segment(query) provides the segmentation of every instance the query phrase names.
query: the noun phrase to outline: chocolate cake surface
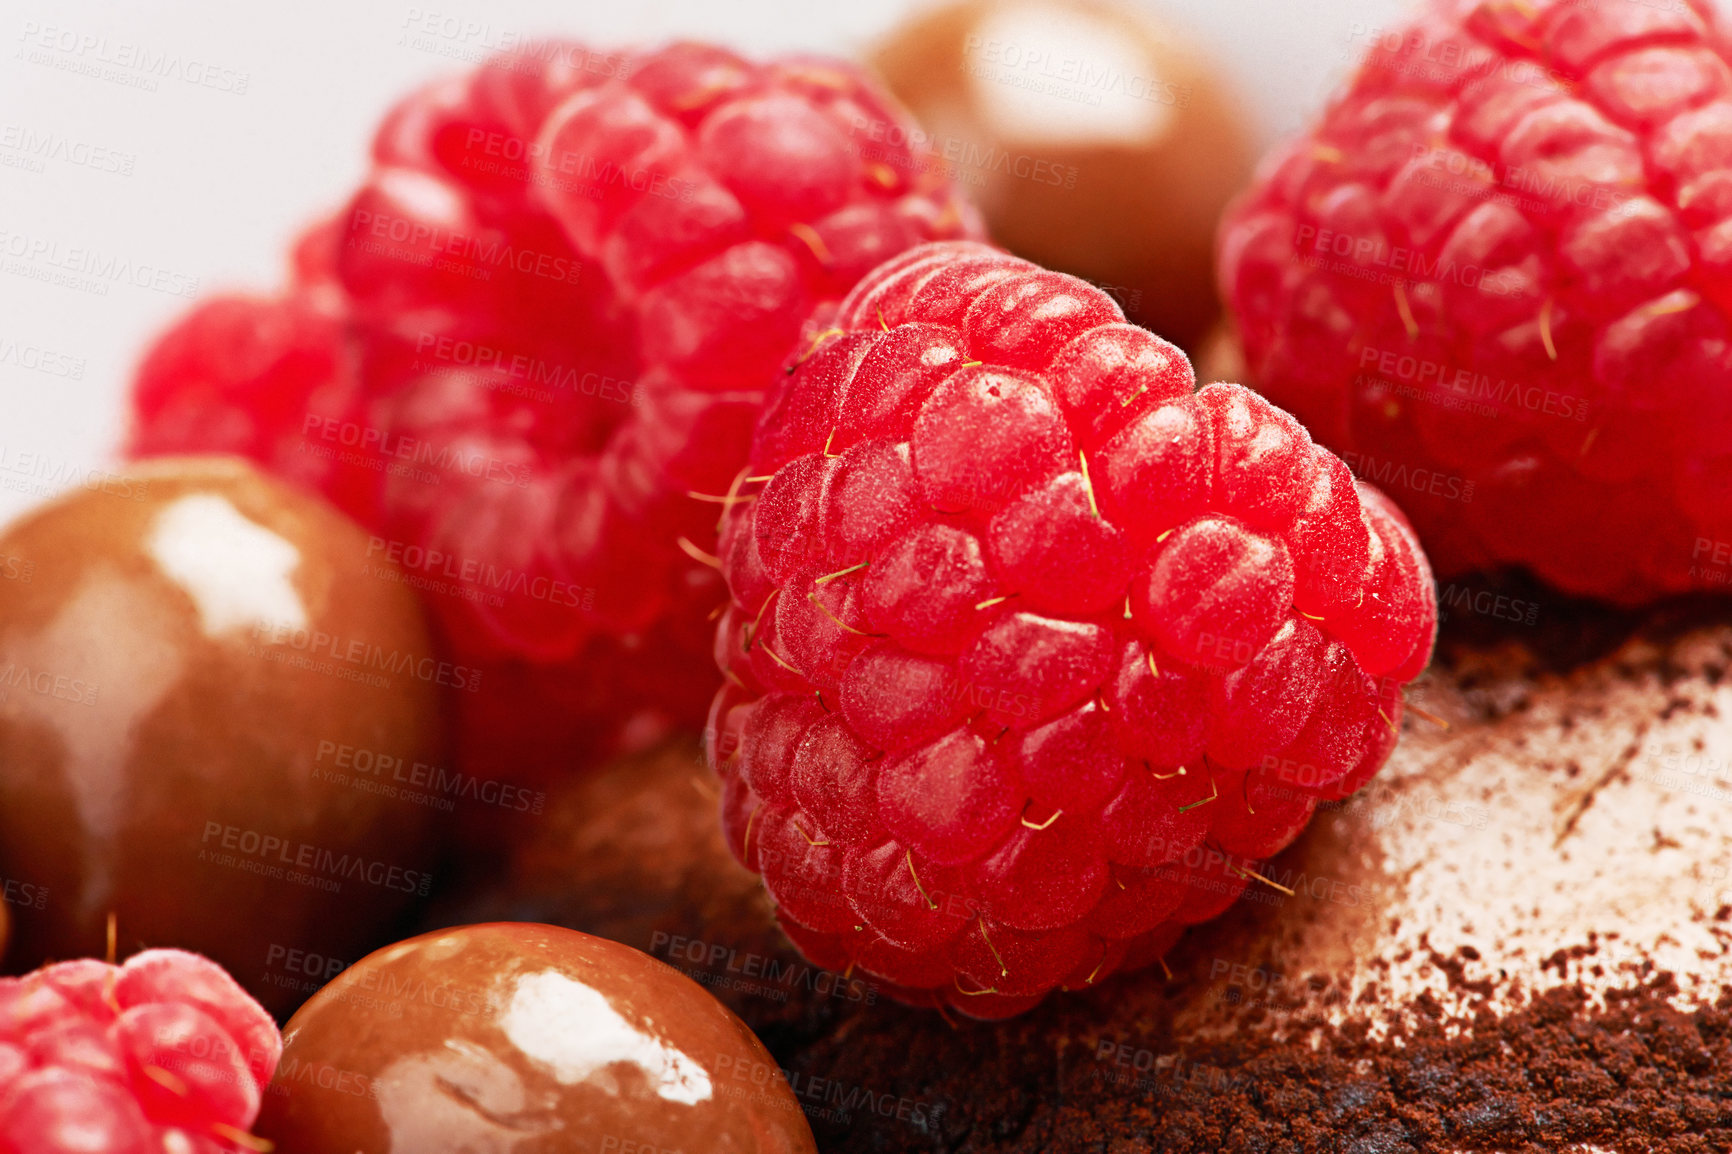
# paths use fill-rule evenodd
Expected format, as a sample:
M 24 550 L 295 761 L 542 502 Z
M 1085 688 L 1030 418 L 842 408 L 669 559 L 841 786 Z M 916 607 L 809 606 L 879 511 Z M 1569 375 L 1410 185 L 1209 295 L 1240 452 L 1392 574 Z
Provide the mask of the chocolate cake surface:
M 1326 809 L 1224 917 L 1188 931 L 1159 966 L 1050 999 L 1031 1013 L 1001 1024 L 953 1020 L 888 1001 L 864 973 L 836 974 L 805 963 L 778 932 L 756 881 L 729 858 L 716 829 L 714 787 L 695 743 L 677 744 L 572 783 L 520 837 L 507 875 L 438 908 L 438 923 L 504 918 L 546 920 L 622 940 L 678 967 L 710 989 L 757 1030 L 783 1067 L 825 1151 L 1084 1152 L 1724 1151 L 1732 1145 L 1732 795 L 1732 609 L 1723 602 L 1682 602 L 1639 616 L 1581 606 L 1508 581 L 1440 590 L 1448 620 L 1436 663 L 1413 688 L 1404 738 L 1388 768 L 1362 793 Z

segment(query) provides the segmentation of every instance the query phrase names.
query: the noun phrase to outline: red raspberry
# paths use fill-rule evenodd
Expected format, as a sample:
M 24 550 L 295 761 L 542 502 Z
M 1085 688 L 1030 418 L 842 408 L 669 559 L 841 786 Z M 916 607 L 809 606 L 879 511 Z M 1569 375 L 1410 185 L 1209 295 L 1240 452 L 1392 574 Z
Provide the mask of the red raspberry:
M 133 457 L 222 452 L 247 457 L 280 476 L 327 495 L 353 513 L 363 514 L 373 504 L 365 472 L 341 466 L 342 445 L 321 443 L 317 432 L 329 425 L 335 430 L 354 402 L 355 384 L 343 342 L 343 300 L 338 291 L 297 286 L 279 297 L 224 295 L 204 300 L 156 340 L 139 367 L 132 390 L 133 415 L 126 450 Z
M 281 1053 L 282 1040 L 272 1019 L 223 969 L 202 956 L 172 949 L 153 949 L 137 954 L 120 967 L 89 959 L 52 964 L 21 978 L 0 978 L 0 1150 L 10 1154 L 68 1154 L 99 1150 L 109 1154 L 155 1154 L 165 1150 L 198 1154 L 259 1149 L 258 1141 L 248 1133 Z
M 1358 73 L 1311 133 L 1272 158 L 1222 228 L 1219 273 L 1258 386 L 1409 509 L 1438 568 L 1447 574 L 1494 562 L 1523 565 L 1564 590 L 1631 603 L 1682 590 L 1725 587 L 1732 565 L 1732 388 L 1732 83 L 1723 22 L 1707 2 L 1431 0 L 1408 26 L 1380 35 Z
M 1218 915 L 1243 886 L 1253 862 L 1290 843 L 1321 799 L 1355 791 L 1387 758 L 1402 714 L 1399 688 L 1428 662 L 1436 613 L 1427 565 L 1402 517 L 1282 412 L 1237 384 L 1196 389 L 1190 364 L 1176 347 L 1125 321 L 1111 298 L 1083 282 L 972 243 L 924 245 L 881 266 L 844 300 L 832 330 L 786 375 L 759 424 L 743 500 L 729 509 L 720 547 L 733 599 L 717 630 L 717 656 L 729 679 L 712 707 L 710 758 L 724 781 L 724 822 L 733 851 L 761 875 L 795 941 L 812 956 L 859 964 L 912 1001 L 941 1001 L 977 1017 L 1016 1013 L 1059 985 L 1078 986 L 1160 956 L 1183 925 Z
M 878 261 L 923 240 L 980 233 L 972 210 L 910 150 L 911 126 L 852 65 L 804 58 L 756 65 L 718 48 L 682 43 L 641 55 L 601 56 L 558 42 L 500 56 L 470 75 L 417 92 L 386 117 L 373 146 L 374 169 L 333 235 L 309 242 L 299 264 L 333 272 L 347 294 L 363 398 L 342 420 L 348 450 L 369 456 L 379 512 L 364 519 L 425 593 L 456 658 L 484 669 L 481 694 L 456 693 L 463 747 L 501 772 L 566 761 L 574 744 L 592 744 L 654 714 L 696 724 L 715 685 L 706 663 L 707 613 L 723 593 L 712 567 L 716 506 L 745 458 L 763 389 L 811 313 L 828 311 Z

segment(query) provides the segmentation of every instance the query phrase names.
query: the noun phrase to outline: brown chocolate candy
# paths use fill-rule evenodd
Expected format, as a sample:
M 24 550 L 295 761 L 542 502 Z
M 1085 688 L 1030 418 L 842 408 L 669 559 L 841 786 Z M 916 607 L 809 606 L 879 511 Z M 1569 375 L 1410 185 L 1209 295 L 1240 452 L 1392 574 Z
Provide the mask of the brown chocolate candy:
M 1190 350 L 1219 313 L 1213 275 L 1213 238 L 1220 212 L 1251 171 L 1250 135 L 1213 62 L 1139 8 L 1112 0 L 963 0 L 919 15 L 900 26 L 872 57 L 872 63 L 929 134 L 927 152 L 975 196 L 995 240 L 1022 257 L 1091 280 L 1115 297 L 1130 317 Z M 876 125 L 859 128 L 868 147 Z
M 376 768 L 438 761 L 437 693 L 440 671 L 417 603 L 389 565 L 368 558 L 369 537 L 339 513 L 235 459 L 163 461 L 73 492 L 24 518 L 0 539 L 0 875 L 30 897 L 10 900 L 15 932 L 7 964 L 20 971 L 54 958 L 104 954 L 112 915 L 122 955 L 147 946 L 182 946 L 214 957 L 268 1006 L 281 1013 L 306 997 L 300 981 L 280 964 L 291 953 L 353 958 L 392 936 L 390 920 L 430 886 L 435 810 L 388 795 Z
M 305 1005 L 286 1026 L 284 1056 L 266 1096 L 257 1132 L 295 1154 L 447 1154 L 495 1150 L 512 1154 L 808 1154 L 816 1149 L 803 1114 L 775 1062 L 751 1031 L 695 982 L 630 947 L 563 928 L 527 923 L 490 923 L 436 931 L 379 950 L 344 972 Z

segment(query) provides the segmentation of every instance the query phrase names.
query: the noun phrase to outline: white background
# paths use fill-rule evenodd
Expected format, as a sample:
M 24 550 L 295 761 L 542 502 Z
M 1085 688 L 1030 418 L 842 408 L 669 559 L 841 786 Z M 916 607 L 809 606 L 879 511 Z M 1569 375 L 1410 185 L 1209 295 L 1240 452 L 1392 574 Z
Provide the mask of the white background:
M 272 286 L 281 279 L 284 245 L 301 223 L 340 204 L 360 179 L 371 129 L 393 99 L 427 78 L 466 67 L 494 47 L 537 34 L 562 34 L 602 47 L 652 43 L 676 36 L 713 39 L 753 54 L 800 50 L 857 55 L 885 34 L 920 0 L 515 0 L 487 3 L 482 0 L 323 0 L 103 3 L 96 0 L 0 0 L 0 522 L 110 460 L 123 423 L 125 385 L 144 342 L 190 303 L 173 290 Z M 1407 0 L 1140 0 L 1217 59 L 1265 144 L 1302 126 L 1380 28 L 1399 18 Z M 46 284 L 32 275 L 68 265 L 128 267 L 147 287 L 122 279 L 100 286 Z M 142 51 L 175 64 L 152 72 L 133 63 Z

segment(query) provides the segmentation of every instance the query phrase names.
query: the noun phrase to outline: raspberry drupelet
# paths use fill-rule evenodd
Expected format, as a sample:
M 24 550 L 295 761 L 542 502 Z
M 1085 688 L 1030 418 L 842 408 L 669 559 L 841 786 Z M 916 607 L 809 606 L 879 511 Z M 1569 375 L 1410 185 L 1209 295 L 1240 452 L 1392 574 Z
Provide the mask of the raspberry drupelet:
M 296 261 L 306 279 L 338 286 L 343 304 L 329 363 L 353 372 L 356 385 L 318 409 L 312 382 L 278 369 L 229 386 L 240 408 L 179 436 L 166 429 L 169 386 L 139 384 L 137 447 L 237 449 L 274 461 L 335 461 L 365 492 L 343 498 L 427 599 L 452 656 L 482 671 L 479 693 L 453 693 L 460 753 L 468 768 L 519 777 L 561 767 L 655 721 L 699 724 L 714 688 L 705 615 L 724 595 L 712 566 L 718 500 L 744 460 L 763 390 L 811 313 L 831 310 L 858 278 L 883 259 L 924 240 L 980 235 L 977 217 L 940 170 L 910 148 L 907 121 L 852 64 L 808 57 L 755 64 L 720 48 L 684 42 L 646 53 L 599 54 L 568 42 L 530 45 L 409 96 L 380 125 L 368 179 L 333 224 L 310 235 Z M 229 427 L 298 440 L 292 450 L 260 449 Z M 180 370 L 182 408 L 199 405 L 195 371 Z M 214 334 L 200 348 L 220 358 Z
M 268 1145 L 249 1133 L 282 1050 L 282 1040 L 271 1017 L 218 965 L 198 955 L 170 948 L 139 953 L 120 967 L 92 959 L 54 963 L 21 978 L 0 978 L 0 1149 L 11 1154 L 214 1154 L 265 1149 Z
M 1726 588 L 1732 571 L 1732 99 L 1725 21 L 1707 1 L 1574 3 L 1569 0 L 1428 0 L 1413 20 L 1378 37 L 1357 73 L 1311 131 L 1271 158 L 1220 232 L 1219 280 L 1242 339 L 1253 384 L 1403 504 L 1442 575 L 1496 564 L 1521 565 L 1565 591 L 1634 604 L 1679 591 Z
M 222 452 L 248 458 L 276 475 L 324 495 L 351 514 L 364 518 L 376 513 L 376 483 L 370 470 L 345 464 L 339 448 L 320 453 L 316 429 L 341 427 L 356 401 L 357 387 L 345 337 L 344 304 L 340 292 L 297 284 L 275 296 L 228 294 L 204 299 L 157 339 L 137 369 L 132 392 L 133 417 L 124 451 L 133 458 Z
M 883 264 L 852 292 L 770 395 L 720 540 L 731 597 L 714 642 L 727 682 L 712 706 L 709 739 L 729 846 L 764 882 L 792 939 L 816 962 L 877 974 L 899 997 L 992 1018 L 1020 1012 L 1059 986 L 1079 987 L 1160 956 L 1184 927 L 1227 907 L 1263 858 L 1290 843 L 1320 800 L 1352 794 L 1385 762 L 1402 719 L 1401 687 L 1428 663 L 1436 619 L 1429 569 L 1403 517 L 1285 414 L 1237 384 L 1197 385 L 1182 351 L 1125 320 L 1106 293 L 972 242 L 925 245 Z

